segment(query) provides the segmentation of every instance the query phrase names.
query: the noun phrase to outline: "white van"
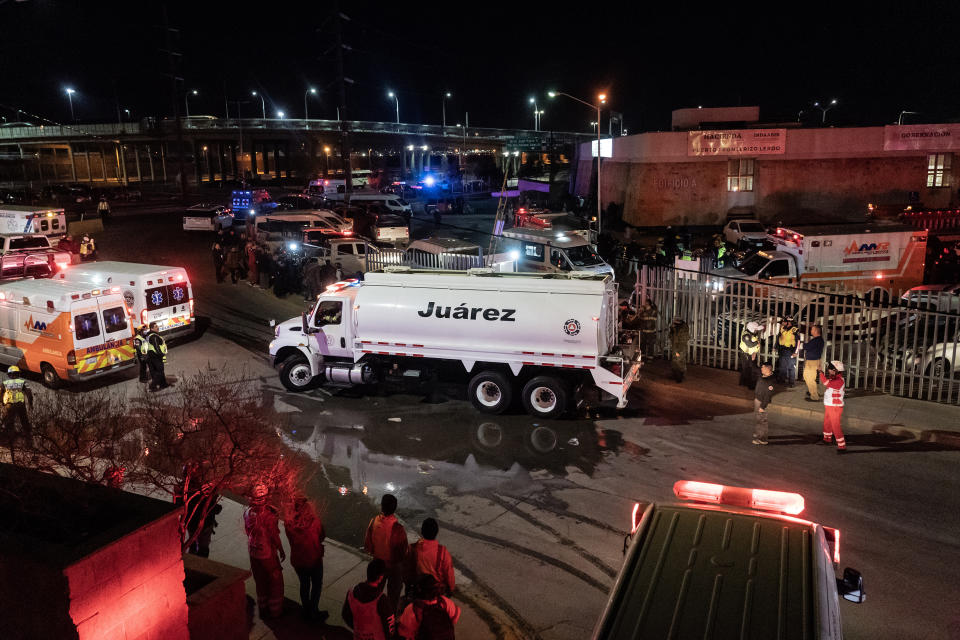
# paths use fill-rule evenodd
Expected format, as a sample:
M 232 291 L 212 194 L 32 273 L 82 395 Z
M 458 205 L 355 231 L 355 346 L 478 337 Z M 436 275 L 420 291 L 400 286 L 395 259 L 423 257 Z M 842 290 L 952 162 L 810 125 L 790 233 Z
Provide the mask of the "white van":
M 62 282 L 50 279 L 27 279 L 0 283 L 0 364 L 13 365 L 42 374 L 45 385 L 55 388 L 65 380 L 75 381 L 93 378 L 135 365 L 132 328 L 122 294 L 117 286 L 98 286 L 87 283 Z
M 403 215 L 408 215 L 412 213 L 412 209 L 410 204 L 395 194 L 371 193 L 365 193 L 359 194 L 355 193 L 350 196 L 350 203 L 356 203 L 375 202 L 381 205 L 392 213 Z M 345 194 L 341 193 L 325 193 L 323 198 L 331 202 L 343 202 Z
M 194 303 L 191 286 L 186 270 L 180 267 L 108 261 L 79 264 L 57 274 L 55 280 L 102 287 L 119 287 L 129 312 L 136 324 L 148 324 L 156 322 L 165 338 L 194 333 L 195 328 Z
M 44 209 L 28 206 L 0 205 L 0 234 L 37 234 L 44 235 L 50 238 L 51 244 L 56 245 L 60 238 L 66 235 L 67 229 L 64 208 L 48 208 Z
M 614 275 L 613 269 L 597 254 L 596 249 L 581 233 L 573 231 L 543 230 L 522 228 L 506 230 L 503 235 L 507 249 L 517 261 L 517 271 L 550 272 L 582 272 Z

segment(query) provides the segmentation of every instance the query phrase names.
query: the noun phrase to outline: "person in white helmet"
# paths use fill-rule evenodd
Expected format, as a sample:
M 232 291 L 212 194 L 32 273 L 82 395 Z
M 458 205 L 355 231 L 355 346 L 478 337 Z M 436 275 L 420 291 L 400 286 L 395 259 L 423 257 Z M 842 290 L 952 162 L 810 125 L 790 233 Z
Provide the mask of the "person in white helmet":
M 739 355 L 740 375 L 739 384 L 752 389 L 755 387 L 758 368 L 757 361 L 763 331 L 763 327 L 759 323 L 753 321 L 748 322 L 739 342 Z
M 846 450 L 846 442 L 841 426 L 841 420 L 844 403 L 844 380 L 843 376 L 844 366 L 842 362 L 835 360 L 829 363 L 826 374 L 822 371 L 819 372 L 820 382 L 826 386 L 823 397 L 825 409 L 823 432 L 823 438 L 820 444 L 830 445 L 835 437 L 837 446 L 837 452 L 843 454 Z

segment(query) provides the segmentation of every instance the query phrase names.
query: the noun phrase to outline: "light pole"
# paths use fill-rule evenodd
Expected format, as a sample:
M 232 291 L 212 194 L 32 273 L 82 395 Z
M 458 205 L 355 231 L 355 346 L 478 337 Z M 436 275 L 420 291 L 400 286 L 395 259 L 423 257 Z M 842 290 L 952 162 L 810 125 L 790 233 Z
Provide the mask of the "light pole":
M 284 111 L 280 110 L 278 110 L 276 114 L 278 119 L 283 119 L 285 115 Z
M 837 99 L 832 99 L 829 104 L 825 107 L 821 106 L 820 102 L 814 102 L 813 106 L 817 108 L 821 111 L 822 115 L 822 124 L 825 124 L 826 114 L 831 108 L 837 104 Z
M 536 111 L 536 126 L 538 131 L 542 130 L 542 115 L 546 112 L 543 110 L 540 110 Z
M 387 95 L 391 98 L 394 98 L 396 102 L 396 124 L 398 125 L 400 124 L 399 111 L 399 100 L 397 95 L 394 91 L 389 91 Z
M 600 141 L 601 130 L 600 126 L 602 105 L 606 102 L 607 96 L 604 92 L 597 95 L 597 104 L 595 105 L 565 93 L 552 91 L 547 94 L 552 98 L 558 95 L 564 96 L 591 108 L 595 108 L 597 112 L 597 121 L 596 125 L 597 137 L 597 235 L 599 235 L 602 229 L 601 183 L 601 146 Z
M 539 130 L 539 109 L 535 97 L 530 97 L 528 102 L 534 106 L 534 112 L 533 110 L 534 118 L 534 130 L 537 131 Z
M 445 103 L 447 99 L 451 98 L 451 92 L 445 92 L 442 97 L 442 126 L 444 130 L 446 126 Z
M 262 119 L 266 120 L 265 109 L 265 104 L 264 97 L 256 91 L 251 91 L 251 95 L 255 97 L 259 97 L 261 101 L 262 111 Z
M 902 125 L 902 120 L 904 115 L 909 114 L 916 115 L 920 112 L 917 112 L 904 110 L 900 112 L 898 119 L 898 126 Z
M 330 146 L 324 146 L 323 149 L 325 156 L 325 161 L 324 165 L 325 169 L 325 176 L 329 176 L 329 161 L 331 150 Z
M 309 94 L 317 95 L 317 89 L 313 88 L 309 88 L 304 95 L 304 119 L 309 121 L 308 108 L 308 103 L 307 99 Z
M 75 92 L 74 88 L 66 88 L 65 91 L 68 97 L 71 117 L 71 123 L 76 121 L 75 117 L 74 112 L 72 97 Z
M 197 90 L 192 90 L 185 93 L 185 117 L 188 118 L 190 117 L 189 108 L 189 96 L 191 95 L 195 96 L 199 94 Z

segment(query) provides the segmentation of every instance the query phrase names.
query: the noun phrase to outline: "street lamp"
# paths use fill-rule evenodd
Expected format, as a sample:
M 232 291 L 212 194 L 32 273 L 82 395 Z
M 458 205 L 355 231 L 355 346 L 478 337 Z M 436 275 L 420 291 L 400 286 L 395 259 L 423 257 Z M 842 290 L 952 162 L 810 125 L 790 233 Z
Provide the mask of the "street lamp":
M 602 227 L 601 184 L 601 163 L 602 165 L 600 140 L 601 132 L 600 124 L 601 118 L 601 108 L 605 103 L 608 96 L 604 93 L 598 94 L 596 106 L 590 103 L 563 92 L 557 92 L 551 91 L 548 94 L 551 99 L 559 95 L 564 96 L 591 108 L 596 108 L 597 114 L 597 121 L 596 125 L 597 135 L 597 234 L 600 234 Z
M 304 119 L 309 121 L 308 108 L 308 103 L 307 98 L 309 94 L 317 95 L 317 88 L 310 88 L 305 92 L 304 99 Z
M 75 122 L 74 108 L 73 107 L 72 97 L 75 92 L 74 88 L 66 88 L 65 91 L 68 97 L 72 122 Z
M 445 130 L 446 125 L 445 106 L 446 99 L 451 98 L 451 92 L 445 92 L 442 97 L 442 126 Z
M 131 113 L 129 109 L 123 109 L 123 111 L 126 115 L 127 120 L 129 121 L 131 117 Z
M 391 98 L 394 98 L 396 102 L 396 124 L 398 125 L 400 124 L 399 111 L 399 100 L 397 95 L 393 91 L 389 91 L 387 95 Z
M 325 169 L 325 175 L 329 175 L 329 161 L 331 150 L 330 146 L 324 146 L 323 149 L 325 156 L 325 161 L 324 165 Z
M 534 130 L 537 131 L 539 130 L 539 109 L 535 98 L 530 96 L 528 102 L 534 106 L 534 112 L 533 110 L 534 118 Z
M 902 126 L 902 120 L 904 115 L 908 114 L 915 115 L 916 115 L 920 112 L 917 112 L 905 110 L 901 111 L 899 115 L 897 124 Z
M 277 118 L 282 119 L 284 118 L 284 111 L 280 110 L 278 110 L 277 113 Z
M 266 120 L 265 109 L 265 102 L 263 96 L 259 94 L 258 93 L 257 91 L 253 91 L 252 90 L 251 95 L 255 97 L 259 97 L 261 101 L 262 111 L 262 119 Z
M 599 123 L 595 121 L 591 121 L 590 124 L 592 128 L 596 129 L 599 125 Z
M 189 96 L 191 95 L 195 96 L 199 94 L 197 90 L 190 90 L 185 95 L 185 117 L 190 118 L 189 107 Z
M 837 104 L 837 100 L 833 99 L 826 107 L 822 106 L 819 102 L 815 102 L 813 106 L 817 108 L 821 111 L 822 115 L 822 124 L 825 124 L 826 113 L 834 106 Z

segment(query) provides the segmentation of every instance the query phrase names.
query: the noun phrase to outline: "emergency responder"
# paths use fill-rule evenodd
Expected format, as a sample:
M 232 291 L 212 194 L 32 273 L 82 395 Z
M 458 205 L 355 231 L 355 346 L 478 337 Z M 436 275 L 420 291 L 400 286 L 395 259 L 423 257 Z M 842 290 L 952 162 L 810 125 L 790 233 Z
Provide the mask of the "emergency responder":
M 148 391 L 156 391 L 169 386 L 165 376 L 165 368 L 167 349 L 166 343 L 160 334 L 158 325 L 155 321 L 149 325 L 149 331 L 146 335 L 140 353 L 145 356 L 151 379 L 148 387 Z
M 247 536 L 251 570 L 254 578 L 260 618 L 277 617 L 281 615 L 284 594 L 281 562 L 286 558 L 279 534 L 279 519 L 277 509 L 267 502 L 268 488 L 259 482 L 253 489 L 250 505 L 244 510 L 243 519 L 245 532 Z
M 96 246 L 94 241 L 89 235 L 84 235 L 79 248 L 79 252 L 81 261 L 90 260 L 96 256 Z
M 344 623 L 353 630 L 353 639 L 358 640 L 389 640 L 394 637 L 395 612 L 391 610 L 388 598 L 382 592 L 384 587 L 386 567 L 383 561 L 375 558 L 367 564 L 366 581 L 358 584 L 347 593 L 341 613 Z
M 773 389 L 773 367 L 768 363 L 763 363 L 760 369 L 760 376 L 757 381 L 754 398 L 755 420 L 755 426 L 752 443 L 756 445 L 768 445 L 767 439 L 769 428 L 767 408 L 771 401 Z
M 846 444 L 841 425 L 841 420 L 844 403 L 844 391 L 845 385 L 843 376 L 844 366 L 842 362 L 834 360 L 828 364 L 827 372 L 819 371 L 820 382 L 826 386 L 823 397 L 825 407 L 823 437 L 819 444 L 830 445 L 835 437 L 838 455 L 846 452 Z
M 106 196 L 101 196 L 100 201 L 98 205 L 98 213 L 100 217 L 103 224 L 107 224 L 110 220 L 111 214 L 111 208 L 107 200 Z
M 397 507 L 397 497 L 387 493 L 381 499 L 381 513 L 369 521 L 365 536 L 364 549 L 376 558 L 383 560 L 386 566 L 386 574 L 387 594 L 392 611 L 396 612 L 402 588 L 403 564 L 409 549 L 406 531 L 394 514 Z
M 19 428 L 23 437 L 30 443 L 32 436 L 32 429 L 27 412 L 27 403 L 32 411 L 33 404 L 33 395 L 26 382 L 20 375 L 20 368 L 14 365 L 9 367 L 7 371 L 8 377 L 3 382 L 3 394 L 2 398 L 3 410 L 2 422 L 11 442 L 15 439 L 13 424 L 15 420 L 19 422 Z
M 284 519 L 284 526 L 290 549 L 291 564 L 297 574 L 300 585 L 300 597 L 303 616 L 308 619 L 315 619 L 321 622 L 325 621 L 329 615 L 327 611 L 319 611 L 318 606 L 322 590 L 324 567 L 323 563 L 325 532 L 322 522 L 309 501 L 305 496 L 296 496 L 290 515 Z
M 443 595 L 451 595 L 455 587 L 455 579 L 452 558 L 449 552 L 445 546 L 437 542 L 437 536 L 439 532 L 439 526 L 435 518 L 426 518 L 421 527 L 421 539 L 411 546 L 405 564 L 404 578 L 406 585 L 406 593 L 408 597 L 416 596 L 416 589 L 421 575 L 431 575 L 437 582 Z
M 460 618 L 461 610 L 451 599 L 441 594 L 441 587 L 431 575 L 422 575 L 419 581 L 417 598 L 406 606 L 399 619 L 397 626 L 397 636 L 403 640 L 435 639 L 440 640 L 453 640 L 455 636 L 454 628 Z
M 798 344 L 798 328 L 794 325 L 791 317 L 783 317 L 777 341 L 778 358 L 777 363 L 777 381 L 792 388 L 796 382 Z
M 757 358 L 760 348 L 760 341 L 762 336 L 763 328 L 759 323 L 752 321 L 747 323 L 739 343 L 739 355 L 740 373 L 739 384 L 751 389 L 755 386 L 757 367 Z
M 674 378 L 679 383 L 683 381 L 686 373 L 687 365 L 687 358 L 689 339 L 689 330 L 688 326 L 681 317 L 677 316 L 673 321 L 669 331 L 669 335 L 671 347 L 671 367 Z
M 658 309 L 654 302 L 648 297 L 639 312 L 640 317 L 641 349 L 643 355 L 651 358 L 655 355 Z
M 148 381 L 147 364 L 147 358 L 143 351 L 148 331 L 146 325 L 141 325 L 137 327 L 133 342 L 139 370 L 139 382 L 143 383 Z

